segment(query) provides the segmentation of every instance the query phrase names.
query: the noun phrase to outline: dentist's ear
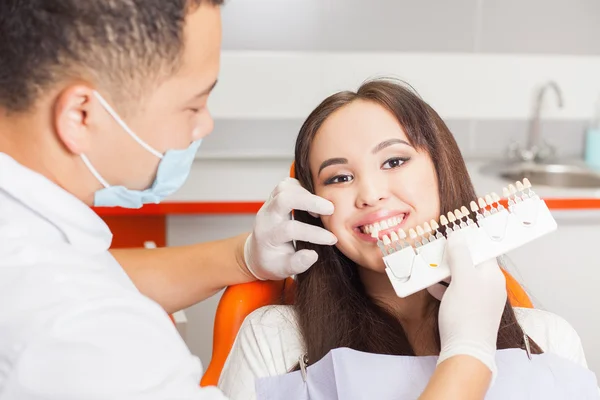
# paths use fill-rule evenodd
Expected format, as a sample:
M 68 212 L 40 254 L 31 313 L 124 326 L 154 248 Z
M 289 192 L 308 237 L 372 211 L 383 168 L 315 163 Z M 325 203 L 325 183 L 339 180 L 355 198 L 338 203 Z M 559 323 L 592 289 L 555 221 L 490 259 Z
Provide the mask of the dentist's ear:
M 84 85 L 74 85 L 65 90 L 58 95 L 56 99 L 52 114 L 54 129 L 57 135 L 64 146 L 70 153 L 77 155 L 84 153 L 89 149 L 91 138 L 89 128 L 89 117 L 91 105 L 91 100 L 93 96 L 93 89 Z

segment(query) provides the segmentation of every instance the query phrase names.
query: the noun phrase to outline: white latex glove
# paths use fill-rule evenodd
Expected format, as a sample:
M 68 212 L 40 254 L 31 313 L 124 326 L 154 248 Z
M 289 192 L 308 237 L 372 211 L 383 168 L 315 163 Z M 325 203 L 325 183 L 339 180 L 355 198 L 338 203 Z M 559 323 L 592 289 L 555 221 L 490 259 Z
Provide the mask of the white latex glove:
M 501 318 L 507 298 L 506 283 L 505 278 L 495 258 L 474 266 L 463 235 L 459 231 L 448 235 L 447 251 L 451 273 L 451 278 L 449 286 L 443 294 L 439 312 L 439 326 L 441 341 L 441 351 L 438 364 L 454 355 L 469 355 L 478 359 L 491 369 L 494 381 L 497 371 L 495 360 L 497 338 Z
M 285 178 L 274 190 L 257 214 L 253 231 L 246 241 L 244 251 L 245 262 L 250 272 L 259 280 L 280 280 L 305 271 L 317 261 L 318 256 L 315 251 L 306 249 L 295 251 L 292 241 L 302 241 L 325 245 L 334 245 L 338 239 L 330 232 L 322 228 L 292 220 L 291 215 L 291 210 L 303 210 L 315 215 L 331 215 L 334 210 L 333 204 L 327 200 L 312 194 L 301 186 L 297 180 L 292 178 Z

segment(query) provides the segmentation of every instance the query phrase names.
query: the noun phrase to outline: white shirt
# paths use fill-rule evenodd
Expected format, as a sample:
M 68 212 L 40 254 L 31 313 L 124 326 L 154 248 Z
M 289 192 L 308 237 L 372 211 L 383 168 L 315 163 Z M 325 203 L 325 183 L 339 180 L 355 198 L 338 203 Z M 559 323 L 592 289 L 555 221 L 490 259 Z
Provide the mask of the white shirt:
M 108 251 L 113 236 L 106 225 L 87 205 L 42 176 L 16 163 L 12 158 L 0 152 L 0 400 L 84 400 L 225 399 L 217 388 L 199 388 L 202 366 L 199 359 L 191 354 L 166 313 L 157 303 L 140 294 L 124 271 Z
M 295 313 L 291 306 L 268 306 L 255 311 L 246 318 L 239 332 L 222 372 L 218 385 L 226 395 L 235 400 L 255 399 L 255 378 L 267 377 L 285 374 L 295 367 L 305 350 Z M 515 314 L 523 330 L 546 352 L 553 353 L 571 360 L 587 368 L 587 364 L 579 336 L 573 328 L 563 319 L 556 315 L 546 311 L 535 309 L 515 308 Z

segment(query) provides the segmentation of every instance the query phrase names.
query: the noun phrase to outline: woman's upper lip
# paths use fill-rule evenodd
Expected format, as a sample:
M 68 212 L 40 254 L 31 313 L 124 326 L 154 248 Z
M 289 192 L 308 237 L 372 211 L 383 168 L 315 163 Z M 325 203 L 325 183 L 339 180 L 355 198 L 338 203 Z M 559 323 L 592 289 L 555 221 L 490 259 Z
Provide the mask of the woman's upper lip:
M 393 210 L 382 209 L 367 215 L 355 224 L 355 228 L 384 220 L 394 217 L 407 214 L 407 211 Z

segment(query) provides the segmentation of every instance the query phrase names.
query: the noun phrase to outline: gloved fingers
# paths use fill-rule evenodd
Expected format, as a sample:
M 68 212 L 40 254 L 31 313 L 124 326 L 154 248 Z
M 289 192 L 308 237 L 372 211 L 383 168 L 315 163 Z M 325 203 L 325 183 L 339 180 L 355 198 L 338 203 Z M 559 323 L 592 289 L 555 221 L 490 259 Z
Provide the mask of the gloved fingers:
M 448 263 L 453 279 L 459 278 L 465 274 L 470 274 L 474 273 L 474 266 L 470 252 L 468 248 L 465 236 L 460 232 L 454 232 L 448 237 L 446 247 L 446 253 L 448 257 Z
M 302 241 L 322 245 L 332 245 L 338 242 L 335 235 L 323 228 L 305 223 L 295 220 L 289 220 L 281 223 L 273 230 L 273 236 L 270 241 L 272 246 L 278 246 L 291 241 Z
M 495 257 L 491 259 L 481 263 L 476 267 L 482 280 L 488 285 L 494 288 L 506 288 L 506 278 L 501 269 Z
M 313 194 L 301 187 L 296 187 L 296 185 L 288 184 L 287 189 L 281 191 L 272 198 L 270 205 L 270 209 L 279 215 L 287 215 L 293 210 L 302 210 L 311 213 L 314 217 L 314 214 L 321 215 L 331 215 L 334 210 L 333 204 L 329 201 Z
M 298 251 L 290 257 L 290 263 L 291 275 L 299 274 L 304 272 L 312 266 L 316 262 L 318 258 L 318 254 L 313 250 L 304 249 Z

